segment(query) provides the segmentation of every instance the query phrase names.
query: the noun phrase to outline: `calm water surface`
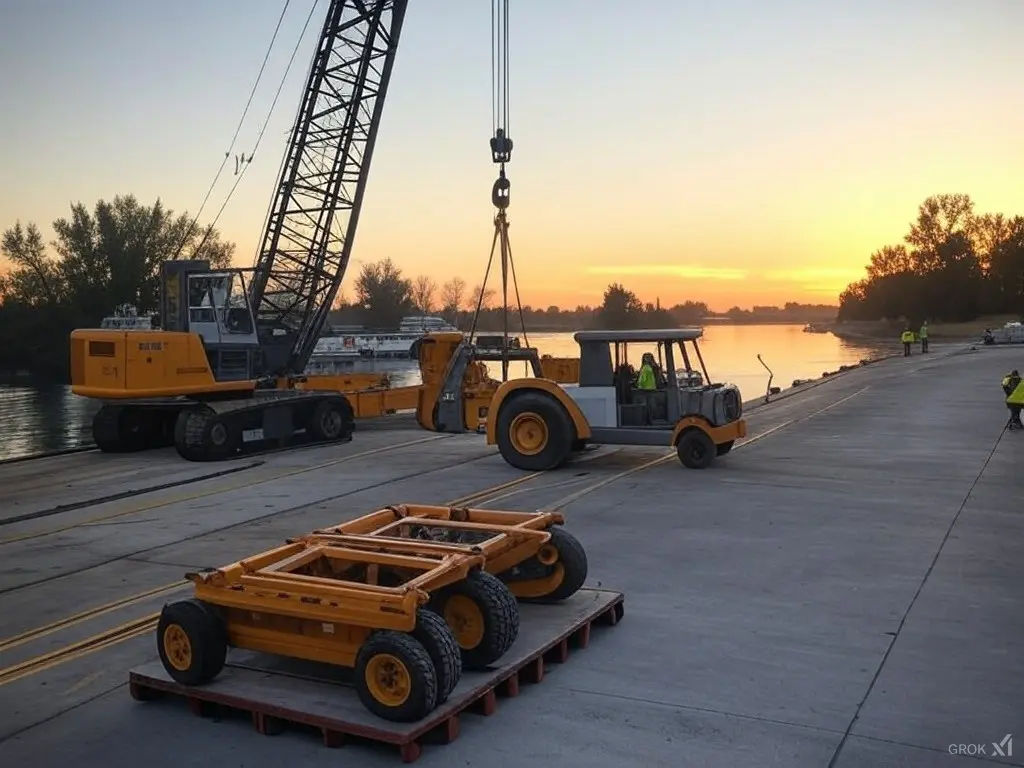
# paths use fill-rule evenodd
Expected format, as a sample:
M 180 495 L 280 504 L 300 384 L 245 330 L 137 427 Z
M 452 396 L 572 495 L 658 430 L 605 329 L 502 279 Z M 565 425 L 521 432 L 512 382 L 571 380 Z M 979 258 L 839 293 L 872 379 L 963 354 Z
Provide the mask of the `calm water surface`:
M 746 400 L 764 394 L 769 375 L 756 359 L 759 353 L 775 374 L 773 386 L 789 387 L 794 379 L 817 378 L 824 372 L 891 350 L 885 347 L 850 343 L 828 334 L 803 333 L 800 325 L 735 326 L 708 325 L 701 349 L 713 381 L 729 381 L 738 385 Z M 0 445 L 0 460 L 46 452 L 86 446 L 91 443 L 90 422 L 98 406 L 95 402 L 73 395 L 67 387 L 33 388 L 0 385 L 0 415 L 6 431 L 6 439 Z M 415 365 L 405 361 L 362 361 L 352 364 L 354 370 L 391 372 L 394 387 L 418 383 L 419 375 Z M 555 356 L 578 356 L 578 349 L 570 333 L 540 334 L 529 335 L 529 342 L 543 353 Z M 639 345 L 630 345 L 630 359 L 636 366 L 644 349 Z M 514 364 L 509 371 L 511 376 L 522 375 L 526 364 Z M 492 376 L 500 379 L 500 364 L 490 364 Z

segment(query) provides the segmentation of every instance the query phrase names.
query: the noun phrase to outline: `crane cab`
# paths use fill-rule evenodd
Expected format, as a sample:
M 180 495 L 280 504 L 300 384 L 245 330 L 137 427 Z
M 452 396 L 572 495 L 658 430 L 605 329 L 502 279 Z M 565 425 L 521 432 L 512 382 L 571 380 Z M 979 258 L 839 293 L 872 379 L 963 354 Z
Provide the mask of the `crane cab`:
M 242 270 L 235 269 L 211 271 L 207 261 L 168 261 L 161 265 L 159 328 L 119 328 L 77 329 L 71 333 L 71 391 L 80 396 L 109 400 L 170 397 L 223 392 L 241 392 L 254 389 L 261 358 L 260 344 Z
M 740 390 L 733 384 L 712 383 L 697 343 L 703 332 L 695 328 L 619 331 L 581 331 L 574 335 L 580 349 L 580 376 L 578 385 L 561 385 L 542 379 L 523 379 L 507 382 L 497 389 L 489 411 L 487 426 L 488 444 L 497 444 L 504 459 L 513 466 L 530 471 L 553 469 L 588 444 L 663 445 L 676 448 L 681 463 L 688 468 L 707 468 L 715 458 L 730 452 L 735 440 L 747 435 Z M 651 355 L 653 379 L 642 386 L 637 375 L 646 351 Z

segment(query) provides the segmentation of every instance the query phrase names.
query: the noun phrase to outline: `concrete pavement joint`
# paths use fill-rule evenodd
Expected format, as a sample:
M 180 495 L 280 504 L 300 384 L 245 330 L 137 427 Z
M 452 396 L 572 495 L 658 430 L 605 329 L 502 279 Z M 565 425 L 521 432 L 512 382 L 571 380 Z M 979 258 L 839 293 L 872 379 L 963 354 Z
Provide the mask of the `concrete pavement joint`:
M 859 703 L 827 768 L 835 768 L 842 751 L 858 720 L 862 711 L 876 684 L 906 623 L 910 612 L 917 601 L 934 569 L 941 554 L 955 526 L 959 520 L 975 488 L 986 470 L 1006 431 L 1005 426 L 1000 433 L 968 490 L 939 544 L 923 577 L 905 610 L 895 631 L 883 655 L 863 697 Z

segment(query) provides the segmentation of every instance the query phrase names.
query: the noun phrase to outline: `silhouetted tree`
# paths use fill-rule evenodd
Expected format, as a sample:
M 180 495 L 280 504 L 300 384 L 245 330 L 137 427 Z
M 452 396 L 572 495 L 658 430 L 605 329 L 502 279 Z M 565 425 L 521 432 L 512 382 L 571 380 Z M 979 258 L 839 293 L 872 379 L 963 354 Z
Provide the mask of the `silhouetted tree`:
M 355 283 L 356 302 L 365 324 L 373 328 L 384 329 L 393 329 L 397 327 L 404 316 L 408 315 L 415 309 L 412 281 L 404 278 L 400 269 L 388 258 L 379 262 L 367 264 L 363 267 Z
M 434 297 L 437 291 L 437 284 L 432 278 L 427 275 L 419 275 L 414 280 L 412 286 L 412 296 L 413 302 L 417 309 L 425 315 L 429 315 L 433 310 Z
M 53 223 L 55 257 L 48 253 L 37 225 L 16 223 L 2 235 L 0 250 L 13 266 L 0 280 L 0 370 L 25 369 L 46 377 L 65 377 L 68 369 L 68 334 L 76 327 L 95 327 L 120 304 L 132 304 L 142 311 L 156 311 L 158 307 L 160 262 L 170 258 L 207 258 L 215 268 L 229 265 L 235 245 L 221 240 L 216 230 L 194 227 L 188 214 L 175 215 L 159 201 L 145 207 L 133 195 L 98 201 L 91 212 L 81 203 L 72 204 L 70 219 L 61 218 Z
M 904 244 L 885 246 L 871 255 L 865 278 L 850 285 L 840 295 L 839 320 L 906 319 L 914 323 L 926 319 L 965 321 L 986 313 L 1021 312 L 1024 290 L 1024 219 L 996 214 L 975 215 L 973 200 L 966 194 L 944 194 L 929 197 L 919 206 L 916 219 L 911 223 Z

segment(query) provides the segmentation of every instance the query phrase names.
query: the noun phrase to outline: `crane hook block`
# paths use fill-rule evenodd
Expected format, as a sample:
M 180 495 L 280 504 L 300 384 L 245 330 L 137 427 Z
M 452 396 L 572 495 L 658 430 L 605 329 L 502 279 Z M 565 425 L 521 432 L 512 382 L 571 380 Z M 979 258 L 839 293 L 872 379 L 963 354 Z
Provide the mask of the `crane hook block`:
M 510 182 L 503 173 L 494 183 L 492 190 L 492 202 L 496 209 L 504 210 L 508 208 L 510 201 Z
M 513 147 L 513 142 L 511 138 L 506 136 L 503 128 L 498 128 L 495 133 L 494 137 L 490 139 L 490 145 L 493 162 L 503 164 L 510 161 Z

